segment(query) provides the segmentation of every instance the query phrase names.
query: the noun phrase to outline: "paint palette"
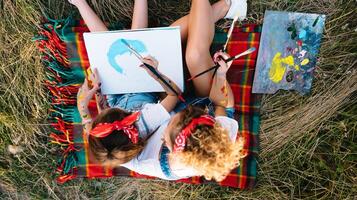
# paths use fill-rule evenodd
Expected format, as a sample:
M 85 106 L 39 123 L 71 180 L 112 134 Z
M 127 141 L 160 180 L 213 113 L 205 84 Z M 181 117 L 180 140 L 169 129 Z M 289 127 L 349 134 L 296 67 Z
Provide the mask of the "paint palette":
M 310 91 L 313 79 L 313 72 L 317 62 L 317 58 L 320 46 L 325 20 L 325 15 L 272 11 L 265 11 L 263 27 L 258 55 L 256 68 L 253 85 L 252 93 L 259 93 L 272 94 L 280 89 L 287 90 L 295 90 L 302 94 L 306 94 Z

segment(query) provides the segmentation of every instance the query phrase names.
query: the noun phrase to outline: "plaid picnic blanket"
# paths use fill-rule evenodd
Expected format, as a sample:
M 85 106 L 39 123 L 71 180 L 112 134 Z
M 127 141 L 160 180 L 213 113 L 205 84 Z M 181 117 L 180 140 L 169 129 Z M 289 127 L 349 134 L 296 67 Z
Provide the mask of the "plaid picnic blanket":
M 75 20 L 69 18 L 62 20 L 48 20 L 40 25 L 38 34 L 35 38 L 39 50 L 42 54 L 41 60 L 46 70 L 47 78 L 44 82 L 50 93 L 51 106 L 49 119 L 52 130 L 50 134 L 53 143 L 59 145 L 61 154 L 57 170 L 59 174 L 57 181 L 62 183 L 75 178 L 93 178 L 119 176 L 141 177 L 150 178 L 131 171 L 123 167 L 112 169 L 92 163 L 92 156 L 88 152 L 88 142 L 84 138 L 82 132 L 81 119 L 76 106 L 76 93 L 86 77 L 89 63 L 83 38 L 83 32 L 89 32 L 83 21 Z M 228 79 L 231 85 L 235 98 L 235 117 L 239 123 L 239 132 L 246 141 L 245 149 L 249 154 L 241 162 L 240 166 L 232 171 L 219 185 L 246 189 L 255 187 L 257 172 L 257 162 L 259 146 L 259 140 L 258 136 L 260 121 L 259 111 L 260 107 L 260 97 L 251 93 L 257 52 L 235 61 L 228 74 Z M 228 54 L 235 55 L 242 52 L 251 47 L 259 48 L 259 42 L 261 26 L 253 24 L 235 28 L 231 40 L 228 45 Z M 212 47 L 212 52 L 222 47 L 226 40 L 227 35 L 226 30 L 217 30 Z M 177 181 L 194 184 L 213 183 L 201 177 L 194 177 Z M 96 116 L 95 99 L 90 102 L 90 111 Z M 124 26 L 116 25 L 117 30 Z

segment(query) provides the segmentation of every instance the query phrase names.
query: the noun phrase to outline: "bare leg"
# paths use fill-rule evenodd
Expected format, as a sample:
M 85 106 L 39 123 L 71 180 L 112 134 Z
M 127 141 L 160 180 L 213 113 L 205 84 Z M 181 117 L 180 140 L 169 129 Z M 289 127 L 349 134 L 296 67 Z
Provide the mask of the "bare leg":
M 191 77 L 197 74 L 200 72 L 205 70 L 214 65 L 214 63 L 212 59 L 209 51 L 214 35 L 214 31 L 215 21 L 212 8 L 208 0 L 193 0 L 189 16 L 188 23 L 188 33 L 186 53 L 186 61 Z M 208 96 L 211 88 L 212 72 L 203 75 L 193 80 L 193 83 L 196 90 L 196 94 L 199 96 Z
M 108 29 L 101 19 L 100 19 L 88 4 L 85 0 L 69 0 L 69 2 L 76 6 L 78 9 L 83 19 L 87 25 L 90 31 L 93 32 L 104 31 L 108 31 Z
M 225 0 L 220 0 L 212 5 L 213 17 L 214 23 L 216 23 L 216 22 L 224 17 L 228 11 L 229 7 L 226 3 Z M 185 16 L 180 18 L 170 25 L 171 26 L 180 26 L 181 32 L 181 36 L 182 42 L 186 42 L 187 37 L 188 33 L 188 26 L 189 18 L 189 14 Z
M 91 32 L 104 31 L 108 31 L 108 29 L 101 19 L 100 19 L 88 4 L 85 0 L 69 0 L 69 2 L 76 6 L 78 9 L 83 19 Z M 148 25 L 148 17 L 147 0 L 135 0 L 134 8 L 132 25 L 132 29 L 142 28 L 146 28 Z
M 132 29 L 147 28 L 148 26 L 148 7 L 147 0 L 135 0 L 133 15 L 132 23 L 131 28 Z

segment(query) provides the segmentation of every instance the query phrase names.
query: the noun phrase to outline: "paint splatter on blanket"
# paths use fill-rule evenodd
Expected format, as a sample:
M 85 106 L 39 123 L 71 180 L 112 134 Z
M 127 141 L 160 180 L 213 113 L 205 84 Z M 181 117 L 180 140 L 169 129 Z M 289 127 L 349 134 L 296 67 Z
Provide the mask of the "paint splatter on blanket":
M 275 93 L 278 89 L 291 90 L 295 90 L 303 94 L 308 93 L 311 88 L 313 77 L 313 71 L 316 65 L 325 19 L 325 15 L 312 14 L 271 11 L 266 11 L 264 21 L 259 52 L 253 86 L 253 93 Z

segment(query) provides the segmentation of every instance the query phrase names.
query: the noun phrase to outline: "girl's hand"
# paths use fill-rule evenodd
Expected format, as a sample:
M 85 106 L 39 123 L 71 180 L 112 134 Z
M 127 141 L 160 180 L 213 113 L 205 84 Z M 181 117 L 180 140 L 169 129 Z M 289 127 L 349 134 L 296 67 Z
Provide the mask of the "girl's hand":
M 150 56 L 148 56 L 146 57 L 141 60 L 142 62 L 151 66 L 152 66 L 157 72 L 159 63 L 154 57 Z M 157 79 L 157 77 L 143 64 L 139 66 L 143 68 L 149 73 L 150 77 L 151 76 L 155 79 Z
M 97 70 L 94 70 L 94 73 L 91 74 L 89 78 L 91 79 L 93 86 L 91 89 L 87 80 L 86 78 L 83 84 L 79 90 L 77 96 L 77 101 L 79 105 L 84 106 L 88 105 L 89 101 L 91 100 L 93 96 L 96 92 L 100 91 L 100 85 L 99 78 Z
M 155 69 L 157 73 L 156 75 L 149 70 L 147 66 L 146 66 L 143 64 L 139 66 L 143 68 L 149 73 L 149 75 L 152 77 L 162 86 L 168 96 L 174 96 L 173 101 L 174 99 L 177 104 L 177 100 L 176 93 L 180 95 L 182 93 L 179 87 L 169 78 L 163 74 L 158 71 L 158 62 L 155 58 L 151 56 L 148 56 L 144 58 L 143 57 L 142 62 L 151 66 Z M 171 111 L 172 110 L 171 105 L 170 103 L 166 104 L 163 99 L 162 105 L 169 111 Z M 167 86 L 164 82 L 168 83 L 171 86 Z M 177 92 L 172 91 L 172 89 L 176 91 Z M 165 98 L 167 100 L 171 98 Z M 160 76 L 161 78 L 157 77 Z
M 89 79 L 91 81 L 92 85 L 92 90 L 93 90 L 97 91 L 95 92 L 100 91 L 101 82 L 99 76 L 97 68 L 95 68 L 93 72 L 90 74 Z
M 227 63 L 223 60 L 226 60 L 230 58 L 229 54 L 225 53 L 221 51 L 217 52 L 216 52 L 214 56 L 214 62 L 218 63 L 220 66 L 217 70 L 217 75 L 221 76 L 225 76 L 228 70 L 233 62 L 234 61 L 231 61 Z
M 82 85 L 79 89 L 77 95 L 77 101 L 78 107 L 84 107 L 89 104 L 88 103 L 90 99 L 88 99 L 88 94 L 90 90 L 88 86 L 88 82 L 86 78 L 84 82 Z
M 93 88 L 91 89 L 89 89 L 88 82 L 86 78 L 83 84 L 79 90 L 77 96 L 77 104 L 78 110 L 80 114 L 82 121 L 84 131 L 87 135 L 88 136 L 89 135 L 89 131 L 91 127 L 92 118 L 88 109 L 88 105 L 93 95 Z

